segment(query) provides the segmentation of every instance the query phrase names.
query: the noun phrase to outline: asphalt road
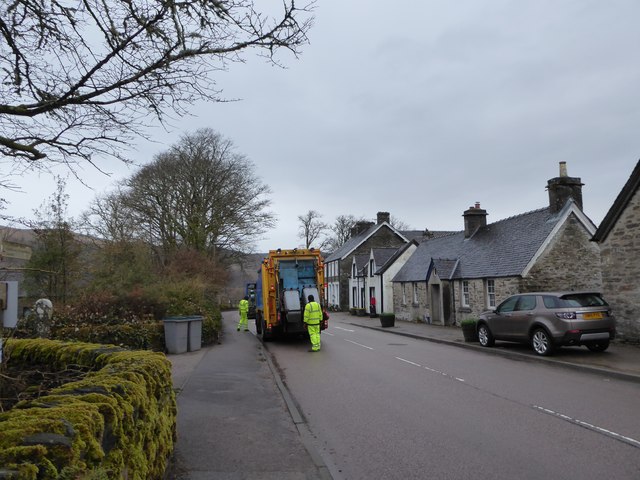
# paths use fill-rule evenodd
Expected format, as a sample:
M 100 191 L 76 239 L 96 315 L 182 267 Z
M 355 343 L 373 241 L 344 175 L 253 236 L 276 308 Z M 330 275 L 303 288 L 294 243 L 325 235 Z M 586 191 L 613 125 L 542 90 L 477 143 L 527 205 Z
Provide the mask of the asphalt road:
M 315 445 L 335 479 L 525 479 L 640 479 L 640 384 L 557 367 L 516 360 L 356 327 L 333 317 L 330 328 L 322 334 L 322 352 L 308 353 L 308 341 L 269 342 L 267 346 L 289 390 L 315 439 Z

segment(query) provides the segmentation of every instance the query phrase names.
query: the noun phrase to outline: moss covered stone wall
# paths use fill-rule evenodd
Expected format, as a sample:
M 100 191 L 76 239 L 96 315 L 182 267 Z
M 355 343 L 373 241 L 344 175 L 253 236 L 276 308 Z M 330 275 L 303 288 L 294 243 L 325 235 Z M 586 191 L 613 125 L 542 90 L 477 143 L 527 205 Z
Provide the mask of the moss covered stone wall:
M 49 480 L 47 479 L 112 479 L 149 480 L 162 478 L 175 441 L 176 429 L 176 401 L 171 380 L 170 364 L 163 354 L 145 351 L 130 351 L 117 347 L 83 343 L 75 343 L 38 339 L 12 340 L 6 342 L 4 360 L 12 367 L 32 368 L 42 365 L 63 370 L 72 364 L 90 371 L 80 380 L 65 384 L 34 400 L 20 402 L 9 410 L 0 414 L 0 465 L 4 478 Z

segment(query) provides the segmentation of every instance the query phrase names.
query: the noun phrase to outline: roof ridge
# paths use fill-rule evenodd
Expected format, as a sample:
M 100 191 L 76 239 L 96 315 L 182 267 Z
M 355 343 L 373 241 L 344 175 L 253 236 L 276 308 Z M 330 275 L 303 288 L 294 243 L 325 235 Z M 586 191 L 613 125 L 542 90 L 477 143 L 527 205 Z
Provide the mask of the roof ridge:
M 509 220 L 527 215 L 533 214 L 534 213 L 538 213 L 549 209 L 548 205 L 547 207 L 544 207 L 514 215 L 498 220 L 487 225 L 487 226 L 492 225 Z

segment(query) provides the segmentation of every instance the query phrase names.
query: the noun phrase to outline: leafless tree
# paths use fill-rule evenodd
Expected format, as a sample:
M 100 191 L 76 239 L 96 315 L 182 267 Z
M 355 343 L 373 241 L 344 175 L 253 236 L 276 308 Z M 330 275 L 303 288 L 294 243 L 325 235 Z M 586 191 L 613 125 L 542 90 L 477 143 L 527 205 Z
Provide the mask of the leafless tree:
M 70 165 L 80 160 L 94 163 L 96 155 L 112 155 L 122 159 L 122 151 L 135 136 L 144 135 L 142 127 L 157 119 L 165 125 L 169 114 L 184 115 L 188 105 L 198 100 L 222 101 L 213 76 L 215 72 L 226 70 L 231 62 L 243 62 L 248 51 L 255 50 L 269 61 L 279 64 L 277 52 L 287 50 L 298 56 L 312 22 L 313 1 L 299 8 L 294 0 L 282 0 L 280 13 L 266 12 L 274 9 L 250 0 L 79 0 L 74 2 L 58 0 L 7 0 L 0 3 L 0 153 L 24 164 L 39 166 L 60 162 Z
M 399 231 L 410 230 L 411 230 L 411 228 L 407 223 L 400 219 L 395 217 L 390 217 L 390 225 Z
M 99 209 L 94 206 L 95 217 L 100 228 L 111 236 L 125 235 L 144 240 L 159 249 L 159 255 L 166 259 L 178 250 L 185 248 L 209 254 L 215 260 L 222 253 L 250 251 L 254 241 L 275 224 L 275 215 L 268 210 L 270 189 L 254 174 L 254 164 L 244 156 L 235 152 L 232 142 L 210 129 L 201 129 L 194 133 L 185 135 L 169 150 L 156 156 L 153 161 L 124 182 L 121 192 L 101 199 Z
M 331 251 L 334 251 L 343 245 L 350 237 L 352 228 L 360 221 L 364 221 L 364 217 L 360 217 L 358 218 L 350 214 L 348 215 L 339 215 L 332 226 L 330 227 L 332 231 L 332 235 L 330 236 L 327 248 Z
M 306 214 L 298 216 L 299 223 L 299 230 L 298 237 L 304 241 L 305 248 L 309 248 L 314 247 L 321 250 L 325 249 L 327 245 L 326 231 L 328 230 L 329 225 L 321 221 L 322 215 L 318 212 L 314 210 L 309 210 Z

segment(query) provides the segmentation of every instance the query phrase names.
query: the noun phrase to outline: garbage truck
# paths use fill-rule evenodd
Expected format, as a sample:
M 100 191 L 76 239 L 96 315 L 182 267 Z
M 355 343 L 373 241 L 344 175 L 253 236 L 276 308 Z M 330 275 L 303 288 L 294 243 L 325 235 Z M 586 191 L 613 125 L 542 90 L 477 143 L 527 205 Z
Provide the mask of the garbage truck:
M 328 326 L 328 315 L 326 311 L 323 259 L 319 250 L 311 248 L 307 249 L 271 250 L 261 264 L 256 285 L 256 332 L 266 341 L 285 336 L 293 336 L 306 334 L 303 318 L 304 309 L 309 295 L 313 295 L 315 301 L 321 305 L 323 313 L 323 319 L 321 323 L 321 330 L 325 330 Z

